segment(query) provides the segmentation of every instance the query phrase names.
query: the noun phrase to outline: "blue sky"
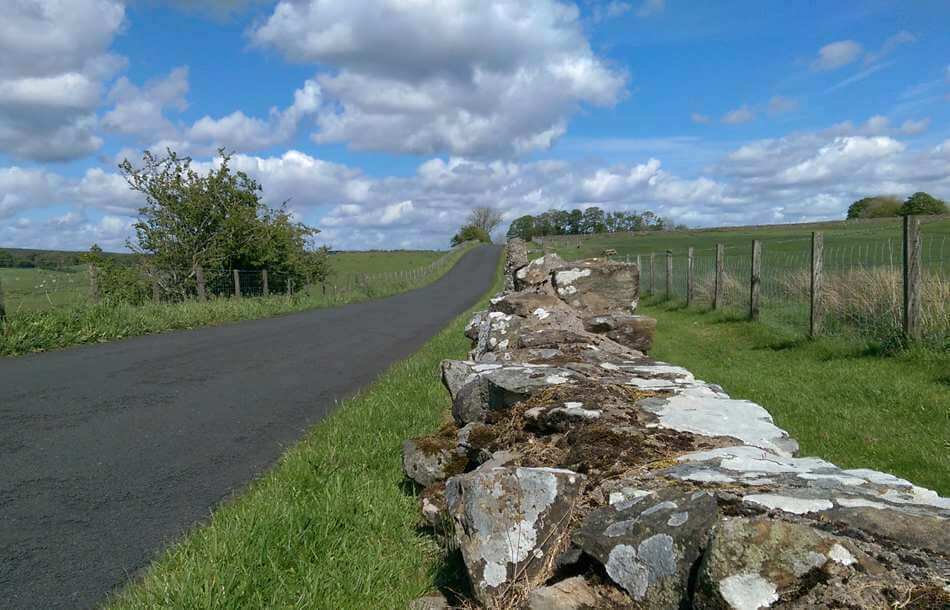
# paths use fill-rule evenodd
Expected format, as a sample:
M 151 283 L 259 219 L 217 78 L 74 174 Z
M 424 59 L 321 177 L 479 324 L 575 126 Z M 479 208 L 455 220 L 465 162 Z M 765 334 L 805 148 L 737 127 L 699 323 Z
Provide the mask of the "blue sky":
M 673 0 L 341 0 L 221 1 L 18 0 L 0 28 L 0 246 L 122 249 L 140 201 L 126 187 L 115 166 L 124 158 L 140 159 L 142 150 L 173 148 L 209 168 L 219 146 L 235 152 L 234 164 L 261 180 L 269 203 L 287 201 L 299 219 L 322 229 L 321 240 L 340 248 L 443 247 L 473 205 L 499 207 L 506 220 L 552 208 L 650 209 L 688 226 L 785 222 L 841 217 L 851 200 L 878 192 L 905 195 L 920 189 L 950 199 L 950 11 L 947 2 L 689 2 Z

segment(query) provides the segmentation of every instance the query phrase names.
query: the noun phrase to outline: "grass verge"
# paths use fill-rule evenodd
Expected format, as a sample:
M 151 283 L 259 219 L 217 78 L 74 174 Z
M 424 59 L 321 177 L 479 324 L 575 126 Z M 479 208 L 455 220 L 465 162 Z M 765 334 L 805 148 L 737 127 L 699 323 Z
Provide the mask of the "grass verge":
M 658 319 L 657 337 L 651 356 L 689 368 L 696 376 L 720 385 L 733 397 L 752 400 L 766 407 L 779 425 L 800 441 L 803 455 L 819 456 L 846 468 L 868 467 L 892 473 L 950 496 L 950 352 L 918 348 L 883 357 L 861 342 L 839 338 L 811 340 L 773 326 L 745 321 L 729 314 L 688 310 L 677 304 L 644 304 L 639 310 Z
M 461 248 L 446 255 L 445 263 L 420 276 L 364 286 L 355 283 L 335 289 L 328 295 L 315 286 L 291 296 L 280 295 L 239 299 L 227 298 L 213 298 L 205 302 L 157 303 L 134 305 L 119 303 L 82 304 L 45 310 L 9 311 L 7 319 L 0 322 L 0 356 L 13 356 L 82 344 L 102 342 L 172 330 L 187 329 L 236 321 L 262 318 L 314 308 L 334 306 L 388 296 L 431 283 L 449 271 L 469 248 Z
M 216 509 L 207 524 L 196 528 L 111 601 L 114 609 L 175 608 L 405 608 L 408 601 L 434 588 L 443 578 L 444 556 L 430 537 L 419 532 L 416 499 L 402 491 L 401 444 L 405 438 L 429 433 L 440 424 L 450 404 L 446 393 L 437 381 L 442 358 L 463 358 L 469 346 L 462 330 L 471 312 L 462 315 L 408 359 L 393 366 L 363 393 L 342 403 L 332 415 L 312 429 L 303 441 L 286 453 L 273 470 L 255 482 L 242 495 Z M 501 289 L 501 265 L 489 295 Z

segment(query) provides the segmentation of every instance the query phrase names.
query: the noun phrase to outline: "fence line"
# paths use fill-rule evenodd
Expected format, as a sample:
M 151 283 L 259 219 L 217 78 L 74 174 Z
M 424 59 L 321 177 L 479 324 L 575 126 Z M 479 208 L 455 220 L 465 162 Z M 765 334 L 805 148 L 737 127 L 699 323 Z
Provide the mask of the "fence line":
M 362 273 L 331 272 L 323 281 L 300 287 L 291 274 L 270 269 L 251 270 L 237 269 L 206 269 L 200 266 L 190 269 L 122 268 L 130 275 L 122 278 L 133 297 L 129 302 L 176 302 L 191 299 L 206 300 L 210 298 L 247 298 L 282 295 L 288 297 L 304 293 L 327 304 L 341 304 L 363 297 L 372 298 L 418 287 L 453 264 L 459 250 L 471 244 L 461 244 L 424 266 L 398 271 Z M 18 273 L 30 274 L 30 282 L 20 281 L 18 290 L 0 284 L 0 319 L 18 312 L 99 303 L 107 293 L 101 271 L 95 265 L 87 265 L 83 268 L 68 272 L 58 271 L 37 271 L 33 269 L 10 269 L 14 276 Z
M 657 291 L 654 251 L 635 255 L 637 265 L 645 256 L 650 269 L 641 268 L 641 285 L 648 296 L 667 299 L 684 298 L 687 307 L 705 304 L 714 310 L 737 309 L 751 320 L 765 319 L 805 330 L 809 336 L 854 333 L 886 339 L 925 339 L 946 348 L 950 343 L 950 252 L 947 236 L 937 233 L 927 236 L 919 217 L 904 217 L 899 241 L 888 239 L 865 243 L 828 245 L 821 231 L 814 231 L 812 236 L 790 240 L 751 240 L 751 246 L 716 244 L 715 249 L 702 252 L 689 246 L 683 256 L 666 249 L 665 290 Z M 780 251 L 770 250 L 770 245 L 783 243 Z M 801 248 L 788 249 L 791 242 L 801 243 Z M 628 254 L 625 258 L 629 263 L 634 255 Z

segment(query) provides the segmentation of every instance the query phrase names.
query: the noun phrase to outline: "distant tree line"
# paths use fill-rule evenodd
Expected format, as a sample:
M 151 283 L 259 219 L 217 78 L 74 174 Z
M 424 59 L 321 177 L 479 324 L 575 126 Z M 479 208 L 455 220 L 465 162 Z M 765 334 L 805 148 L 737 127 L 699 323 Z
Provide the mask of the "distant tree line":
M 852 203 L 849 207 L 847 213 L 847 219 L 877 218 L 892 217 L 908 215 L 935 215 L 948 213 L 948 208 L 945 202 L 924 192 L 916 192 L 902 202 L 898 197 L 891 195 L 882 195 L 863 198 Z
M 573 235 L 638 231 L 658 231 L 674 229 L 686 229 L 683 225 L 676 226 L 649 210 L 642 212 L 635 211 L 631 212 L 618 211 L 614 212 L 604 212 L 600 207 L 590 207 L 583 210 L 550 210 L 537 216 L 525 215 L 514 220 L 508 229 L 507 237 L 529 240 L 537 236 L 560 235 Z
M 0 249 L 0 268 L 37 268 L 49 270 L 61 270 L 76 266 L 83 262 L 83 253 L 77 252 L 24 249 Z M 108 258 L 118 258 L 127 257 L 128 255 L 112 253 L 105 253 L 104 256 Z

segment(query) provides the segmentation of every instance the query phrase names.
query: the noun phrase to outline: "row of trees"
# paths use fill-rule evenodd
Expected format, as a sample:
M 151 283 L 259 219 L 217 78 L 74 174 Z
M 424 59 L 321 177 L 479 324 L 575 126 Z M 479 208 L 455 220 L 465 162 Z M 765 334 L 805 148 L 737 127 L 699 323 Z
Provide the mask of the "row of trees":
M 507 233 L 508 238 L 518 237 L 529 241 L 535 236 L 558 235 L 572 235 L 636 231 L 665 230 L 675 228 L 683 230 L 684 226 L 673 227 L 667 220 L 650 211 L 638 212 L 604 212 L 600 207 L 590 207 L 583 210 L 550 210 L 537 216 L 527 215 L 518 218 L 511 223 Z
M 948 213 L 948 208 L 945 202 L 924 192 L 916 192 L 902 202 L 898 197 L 891 195 L 882 195 L 860 199 L 850 205 L 847 212 L 847 219 L 875 218 L 892 217 L 907 215 L 935 215 Z
M 142 194 L 145 202 L 134 225 L 136 239 L 127 241 L 127 246 L 138 255 L 136 270 L 127 265 L 109 262 L 95 245 L 86 259 L 100 268 L 100 291 L 105 296 L 128 302 L 143 301 L 151 296 L 156 284 L 165 298 L 180 299 L 195 296 L 203 300 L 208 296 L 206 273 L 235 270 L 268 270 L 276 282 L 283 283 L 291 280 L 300 285 L 323 280 L 329 272 L 328 249 L 312 247 L 312 238 L 320 231 L 294 220 L 284 204 L 272 209 L 262 201 L 260 184 L 245 173 L 230 169 L 231 155 L 220 149 L 221 162 L 204 175 L 193 168 L 191 159 L 170 151 L 163 158 L 145 151 L 142 166 L 137 168 L 127 159 L 118 167 L 131 189 Z

